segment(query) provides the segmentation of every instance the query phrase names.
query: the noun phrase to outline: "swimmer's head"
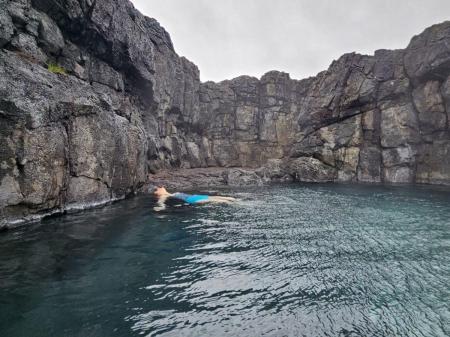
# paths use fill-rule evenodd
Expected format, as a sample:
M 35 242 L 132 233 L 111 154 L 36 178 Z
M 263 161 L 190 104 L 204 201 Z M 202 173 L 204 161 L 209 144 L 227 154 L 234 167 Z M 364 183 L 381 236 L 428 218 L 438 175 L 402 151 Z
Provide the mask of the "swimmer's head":
M 162 196 L 167 195 L 169 194 L 167 190 L 166 190 L 164 186 L 160 186 L 156 188 L 153 193 L 154 195 L 159 197 Z

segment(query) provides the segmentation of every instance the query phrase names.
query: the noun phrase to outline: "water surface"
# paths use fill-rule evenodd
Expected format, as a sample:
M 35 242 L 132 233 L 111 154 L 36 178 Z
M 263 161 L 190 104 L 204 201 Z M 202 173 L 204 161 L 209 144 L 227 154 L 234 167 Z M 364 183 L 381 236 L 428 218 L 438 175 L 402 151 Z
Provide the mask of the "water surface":
M 102 208 L 81 213 L 50 218 L 37 225 L 23 227 L 0 234 L 0 336 L 207 336 L 450 336 L 450 191 L 440 188 L 349 185 L 281 185 L 264 188 L 219 191 L 242 198 L 240 202 L 232 206 L 222 205 L 170 207 L 165 212 L 155 213 L 151 208 L 155 202 L 151 197 L 141 196 Z

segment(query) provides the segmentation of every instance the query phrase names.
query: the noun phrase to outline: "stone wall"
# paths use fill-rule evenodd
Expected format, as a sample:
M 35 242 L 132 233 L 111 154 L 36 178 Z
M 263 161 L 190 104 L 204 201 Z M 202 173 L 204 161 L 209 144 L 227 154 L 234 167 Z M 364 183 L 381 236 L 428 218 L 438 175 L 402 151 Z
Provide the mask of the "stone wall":
M 373 57 L 349 53 L 333 62 L 328 70 L 305 80 L 292 80 L 287 73 L 271 71 L 260 79 L 244 76 L 228 81 L 200 83 L 198 67 L 186 59 L 177 55 L 168 34 L 156 21 L 140 14 L 128 0 L 0 0 L 0 202 L 1 222 L 27 218 L 49 212 L 122 198 L 136 191 L 147 182 L 149 173 L 176 168 L 237 167 L 253 168 L 267 180 L 392 182 L 450 184 L 450 21 L 433 26 L 414 38 L 405 50 L 378 50 Z M 230 181 L 245 181 L 242 171 L 231 172 Z

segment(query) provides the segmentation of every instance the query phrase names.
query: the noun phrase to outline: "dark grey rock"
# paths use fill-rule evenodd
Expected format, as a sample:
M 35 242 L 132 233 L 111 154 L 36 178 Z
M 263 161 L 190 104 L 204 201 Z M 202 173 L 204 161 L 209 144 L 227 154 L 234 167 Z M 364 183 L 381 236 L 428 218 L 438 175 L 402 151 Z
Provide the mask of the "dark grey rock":
M 381 145 L 384 147 L 395 147 L 420 142 L 419 125 L 418 117 L 412 104 L 390 107 L 381 111 Z
M 417 164 L 416 181 L 420 183 L 435 184 L 441 184 L 450 185 L 449 181 L 450 177 L 450 138 L 447 133 L 447 140 L 442 140 L 436 141 L 431 144 L 422 144 L 418 150 L 417 159 Z
M 442 90 L 442 96 L 444 100 L 445 105 L 447 114 L 447 130 L 449 130 L 450 128 L 450 76 L 448 76 L 446 80 L 442 85 L 441 92 Z
M 404 146 L 406 147 L 401 147 L 386 149 L 382 151 L 383 165 L 386 168 L 390 168 L 390 167 L 403 165 L 414 166 L 415 160 L 416 151 L 409 146 Z
M 89 80 L 93 82 L 97 82 L 108 86 L 118 91 L 124 91 L 124 84 L 123 79 L 121 74 L 116 71 L 104 62 L 96 59 L 93 59 L 89 65 Z M 75 65 L 74 72 L 77 71 L 76 67 Z M 78 73 L 82 77 L 83 73 Z
M 226 174 L 226 178 L 225 178 L 227 185 L 234 186 L 260 186 L 264 184 L 264 183 L 260 176 L 256 172 L 242 169 L 229 169 Z
M 47 62 L 48 58 L 44 52 L 38 47 L 36 40 L 34 36 L 23 33 L 20 33 L 14 37 L 11 41 L 11 47 L 18 51 L 22 52 L 22 55 L 34 62 L 43 64 Z
M 441 83 L 438 81 L 428 81 L 415 88 L 413 92 L 413 101 L 418 112 L 418 116 L 421 128 L 424 132 L 429 133 L 445 130 L 447 127 L 447 115 L 443 99 L 440 92 Z
M 385 182 L 394 183 L 410 183 L 414 182 L 414 171 L 411 167 L 405 166 L 393 166 L 395 167 L 385 168 L 384 171 L 384 180 Z
M 9 43 L 12 36 L 13 36 L 14 32 L 14 28 L 11 17 L 9 14 L 6 9 L 5 1 L 1 1 L 3 2 L 0 2 L 0 48 L 3 48 L 5 44 Z
M 421 34 L 414 36 L 405 51 L 405 55 L 404 59 L 406 72 L 411 79 L 417 83 L 424 80 L 431 79 L 435 79 L 440 81 L 444 80 L 450 74 L 450 45 L 447 43 L 450 38 L 450 20 L 440 24 L 434 25 L 426 29 Z
M 314 158 L 308 157 L 303 157 L 292 160 L 289 164 L 289 169 L 290 173 L 296 181 L 307 182 L 328 182 L 335 181 L 337 177 L 336 169 L 330 166 L 325 164 L 319 160 Z
M 361 148 L 360 153 L 358 171 L 358 180 L 362 182 L 381 182 L 381 152 L 379 147 L 372 146 L 368 145 Z
M 47 15 L 43 14 L 39 14 L 38 18 L 39 26 L 39 35 L 40 41 L 46 51 L 53 54 L 58 55 L 63 48 L 65 44 L 64 39 L 61 32 L 59 28 Z
M 257 174 L 261 176 L 262 180 L 265 182 L 289 182 L 293 180 L 293 176 L 289 173 L 289 169 L 288 164 L 286 160 L 280 159 L 269 159 L 265 165 L 256 171 Z
M 272 181 L 322 181 L 409 182 L 450 184 L 449 144 L 450 140 L 450 22 L 430 27 L 414 38 L 405 50 L 377 50 L 373 56 L 345 54 L 316 76 L 302 80 L 291 79 L 288 73 L 271 71 L 259 78 L 244 76 L 217 83 L 201 83 L 197 66 L 176 54 L 169 35 L 156 21 L 140 14 L 129 1 L 109 0 L 61 0 L 56 7 L 53 0 L 0 1 L 0 124 L 0 206 L 2 221 L 62 210 L 69 207 L 120 199 L 139 190 L 148 182 L 168 184 L 174 188 L 221 185 L 256 185 Z M 47 62 L 57 63 L 67 74 L 54 74 L 47 70 Z

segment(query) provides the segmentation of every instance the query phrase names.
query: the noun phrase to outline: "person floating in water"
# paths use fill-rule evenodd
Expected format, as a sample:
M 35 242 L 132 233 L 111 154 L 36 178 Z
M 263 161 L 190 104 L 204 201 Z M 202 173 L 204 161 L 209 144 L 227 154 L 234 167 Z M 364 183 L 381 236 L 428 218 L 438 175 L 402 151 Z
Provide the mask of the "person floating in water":
M 237 199 L 230 197 L 219 196 L 199 195 L 195 195 L 177 192 L 175 193 L 169 193 L 164 186 L 155 188 L 154 194 L 158 199 L 158 206 L 153 208 L 156 211 L 160 211 L 165 209 L 165 203 L 168 198 L 172 198 L 180 200 L 190 204 L 214 203 L 231 203 Z

